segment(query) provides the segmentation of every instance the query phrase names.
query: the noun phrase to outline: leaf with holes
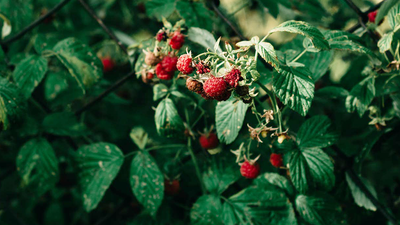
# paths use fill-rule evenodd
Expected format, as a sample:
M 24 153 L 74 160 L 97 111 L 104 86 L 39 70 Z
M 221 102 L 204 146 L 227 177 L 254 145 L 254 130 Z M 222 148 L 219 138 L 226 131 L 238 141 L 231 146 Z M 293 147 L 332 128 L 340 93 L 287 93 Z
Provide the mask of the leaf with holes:
M 134 194 L 137 199 L 150 213 L 150 214 L 155 215 L 158 209 L 162 202 L 164 195 L 164 177 L 153 158 L 147 153 L 149 152 L 139 151 L 133 159 L 131 164 L 130 171 L 130 182 L 132 190 Z
M 281 101 L 292 109 L 304 116 L 306 115 L 308 111 L 311 106 L 312 100 L 314 96 L 314 84 L 310 74 L 309 70 L 303 67 L 297 68 L 283 66 L 278 70 L 279 74 L 273 77 L 273 88 L 275 92 Z
M 96 208 L 119 171 L 124 159 L 123 153 L 121 151 L 118 147 L 109 143 L 102 142 L 83 146 L 79 148 L 76 154 L 76 160 L 80 169 L 79 179 L 83 195 L 83 204 L 86 211 L 89 212 Z
M 78 40 L 74 38 L 68 38 L 59 42 L 54 46 L 53 50 L 57 53 L 57 57 L 64 65 L 68 70 L 70 74 L 77 82 L 84 93 L 86 92 L 86 88 L 89 88 L 101 78 L 103 74 L 103 67 L 102 63 L 95 53 L 89 47 Z
M 20 89 L 25 98 L 29 98 L 34 89 L 37 87 L 44 77 L 46 73 L 48 68 L 47 61 L 44 57 L 36 55 L 32 55 L 20 62 L 16 67 L 13 73 L 14 80 Z
M 374 77 L 367 77 L 355 86 L 353 88 L 350 93 L 350 94 L 346 99 L 346 108 L 348 112 L 354 112 L 356 109 L 360 117 L 364 114 L 368 107 L 368 106 L 372 101 L 375 96 L 375 81 Z
M 184 129 L 183 121 L 182 121 L 172 100 L 168 98 L 164 99 L 158 104 L 155 115 L 155 121 L 157 130 L 159 135 L 165 136 L 168 137 L 181 137 L 183 133 Z
M 231 97 L 228 101 L 218 102 L 216 109 L 216 128 L 219 140 L 228 144 L 232 143 L 236 138 L 238 136 L 239 132 L 242 127 L 248 106 L 248 105 L 242 102 L 241 100 Z
M 58 161 L 53 149 L 49 142 L 43 138 L 36 138 L 30 140 L 23 145 L 20 150 L 18 154 L 16 162 L 17 170 L 23 181 L 25 185 L 30 185 L 28 186 L 36 190 L 37 190 L 39 195 L 43 194 L 52 187 L 53 187 L 58 180 L 59 172 L 58 165 Z
M 300 34 L 310 39 L 316 49 L 327 50 L 329 49 L 329 44 L 322 33 L 315 27 L 305 22 L 301 21 L 297 21 L 291 20 L 292 21 L 287 21 L 281 24 L 277 27 L 271 30 L 268 34 L 269 35 L 276 32 L 288 32 L 293 33 Z

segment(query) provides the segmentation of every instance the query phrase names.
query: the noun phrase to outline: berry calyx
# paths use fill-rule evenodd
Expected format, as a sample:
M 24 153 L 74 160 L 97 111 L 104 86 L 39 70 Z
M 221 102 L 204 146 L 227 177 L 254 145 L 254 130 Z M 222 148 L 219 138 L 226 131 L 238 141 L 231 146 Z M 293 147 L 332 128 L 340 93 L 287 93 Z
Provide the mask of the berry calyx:
M 227 74 L 226 74 L 224 78 L 227 83 L 232 87 L 236 88 L 238 86 L 238 82 L 244 79 L 241 76 L 241 71 L 238 69 L 234 68 Z
M 167 72 L 163 67 L 161 63 L 158 63 L 156 66 L 155 71 L 158 78 L 164 80 L 169 80 L 173 78 L 174 74 L 174 72 Z
M 172 36 L 172 37 L 169 42 L 169 44 L 173 49 L 178 50 L 183 46 L 185 37 L 184 36 L 180 31 L 175 31 Z
M 272 153 L 270 156 L 270 162 L 274 167 L 279 168 L 283 166 L 283 159 L 281 154 Z
M 186 85 L 188 89 L 189 90 L 193 92 L 199 93 L 203 92 L 203 84 L 200 82 L 190 77 L 186 81 Z
M 185 54 L 180 56 L 177 62 L 177 69 L 183 74 L 189 74 L 193 72 L 194 68 L 192 65 L 192 58 L 190 54 Z
M 166 72 L 173 72 L 177 70 L 176 66 L 178 58 L 175 56 L 165 56 L 160 63 L 162 63 L 161 64 L 163 68 Z
M 172 196 L 178 194 L 180 189 L 180 184 L 179 180 L 175 179 L 176 180 L 171 180 L 165 179 L 164 182 L 164 190 L 166 194 Z
M 246 160 L 245 162 L 241 164 L 241 166 L 240 171 L 242 176 L 249 179 L 253 179 L 257 177 L 259 174 L 260 170 L 259 165 L 257 162 L 253 162 L 253 163 Z
M 222 95 L 226 94 L 228 86 L 224 79 L 221 77 L 215 77 L 213 76 L 207 80 L 204 84 L 203 87 L 206 94 L 213 98 L 219 97 Z
M 374 23 L 375 23 L 376 17 L 377 15 L 377 11 L 372 12 L 368 13 L 368 16 L 369 22 Z
M 209 132 L 211 133 L 201 135 L 199 139 L 200 145 L 205 149 L 213 149 L 219 146 L 219 141 L 217 135 L 215 133 Z
M 103 72 L 107 72 L 111 71 L 114 68 L 115 64 L 113 60 L 109 57 L 106 57 L 101 59 L 103 66 Z

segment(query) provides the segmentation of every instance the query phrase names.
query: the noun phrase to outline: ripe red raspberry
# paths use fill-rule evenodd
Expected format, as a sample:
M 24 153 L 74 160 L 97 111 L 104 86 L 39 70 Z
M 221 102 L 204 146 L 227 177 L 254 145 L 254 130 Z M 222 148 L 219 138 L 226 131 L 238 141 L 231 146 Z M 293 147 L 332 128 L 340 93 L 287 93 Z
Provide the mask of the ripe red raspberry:
M 211 133 L 211 131 L 208 135 L 206 134 L 201 135 L 199 139 L 200 145 L 205 149 L 213 149 L 219 146 L 219 141 L 217 135 L 215 133 Z
M 180 188 L 180 184 L 179 180 L 171 180 L 165 179 L 164 184 L 164 190 L 167 195 L 175 195 L 179 193 Z
M 281 154 L 272 153 L 270 156 L 270 162 L 274 167 L 279 168 L 283 166 L 283 159 Z
M 197 71 L 195 71 L 199 74 L 203 74 L 208 73 L 210 72 L 210 68 L 206 65 L 205 65 L 201 62 L 197 64 L 196 65 Z
M 163 68 L 166 72 L 173 72 L 177 70 L 176 66 L 178 58 L 175 56 L 165 56 L 160 63 L 162 63 L 161 64 Z
M 260 167 L 259 169 L 259 164 L 256 162 L 253 163 L 253 164 L 246 160 L 241 166 L 240 171 L 242 176 L 249 179 L 253 179 L 257 177 L 259 175 Z
M 156 40 L 160 42 L 163 41 L 165 41 L 167 38 L 167 33 L 165 31 L 161 30 L 156 34 Z
M 186 81 L 186 85 L 188 89 L 189 90 L 193 92 L 194 92 L 198 93 L 203 91 L 203 84 L 200 82 L 190 77 Z
M 112 70 L 114 68 L 115 64 L 113 60 L 111 58 L 107 57 L 106 58 L 102 58 L 101 60 L 103 65 L 103 72 L 108 72 Z
M 214 98 L 222 95 L 226 93 L 228 86 L 224 79 L 221 77 L 213 77 L 213 76 L 207 80 L 204 84 L 203 86 L 205 93 L 207 93 L 209 96 Z
M 377 15 L 377 11 L 372 12 L 368 13 L 368 16 L 369 22 L 375 23 L 375 20 Z
M 154 74 L 151 72 L 143 72 L 141 78 L 142 76 L 142 80 L 144 83 L 148 83 L 154 78 Z
M 177 62 L 177 69 L 183 74 L 189 74 L 193 72 L 194 68 L 192 65 L 192 58 L 190 54 L 185 54 L 180 56 Z
M 169 80 L 173 78 L 174 74 L 174 72 L 169 72 L 165 71 L 161 63 L 159 63 L 156 65 L 156 69 L 155 69 L 157 77 L 160 79 L 165 80 Z
M 238 82 L 243 79 L 241 76 L 241 71 L 239 69 L 233 68 L 229 73 L 225 75 L 225 81 L 232 87 L 236 88 L 238 86 Z
M 178 31 L 175 31 L 172 36 L 172 37 L 169 42 L 169 44 L 173 49 L 178 50 L 183 46 L 185 37 L 184 36 L 183 34 Z

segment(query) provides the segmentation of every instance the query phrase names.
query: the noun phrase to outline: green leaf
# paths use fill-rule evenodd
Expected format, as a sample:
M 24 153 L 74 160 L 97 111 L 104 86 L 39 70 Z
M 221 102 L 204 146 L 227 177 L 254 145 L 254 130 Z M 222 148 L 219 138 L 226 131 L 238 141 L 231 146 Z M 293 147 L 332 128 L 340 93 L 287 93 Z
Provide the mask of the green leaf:
M 348 184 L 355 202 L 358 206 L 363 207 L 369 210 L 376 211 L 376 207 L 375 206 L 364 193 L 352 180 L 346 171 L 346 180 Z M 377 194 L 374 188 L 369 181 L 361 177 L 360 179 L 365 186 L 374 197 L 377 198 Z
M 203 175 L 203 181 L 205 185 L 207 190 L 211 193 L 216 194 L 220 194 L 226 190 L 229 186 L 240 178 L 240 174 L 238 172 L 237 165 L 231 163 L 231 161 L 226 158 L 218 157 L 214 157 L 212 162 L 207 167 Z
M 202 46 L 207 49 L 214 50 L 214 47 L 217 42 L 213 34 L 206 30 L 200 28 L 194 27 L 190 27 L 188 33 L 188 38 L 189 40 Z M 221 48 L 218 45 L 217 48 L 217 52 L 222 52 Z
M 257 43 L 255 46 L 256 51 L 265 61 L 273 66 L 273 67 L 278 68 L 279 68 L 279 61 L 277 57 L 276 53 L 273 46 L 270 43 L 266 42 L 260 42 L 262 43 Z
M 268 188 L 257 186 L 251 186 L 232 196 L 228 199 L 228 203 L 231 204 L 238 214 L 240 213 L 245 220 L 250 220 L 257 224 L 291 225 L 297 225 L 297 223 L 294 210 L 284 191 L 278 187 L 272 186 Z
M 352 89 L 349 96 L 346 99 L 346 108 L 348 112 L 354 112 L 356 109 L 360 117 L 364 114 L 368 107 L 368 106 L 372 101 L 375 96 L 375 81 L 374 77 L 367 77 L 355 86 Z
M 316 194 L 311 196 L 299 195 L 296 198 L 295 202 L 296 208 L 301 217 L 309 224 L 318 225 L 331 225 L 342 224 L 340 220 L 340 206 L 336 203 L 332 197 L 327 195 L 321 194 Z
M 244 119 L 247 111 L 248 105 L 242 102 L 241 100 L 231 97 L 228 101 L 218 102 L 216 109 L 216 128 L 219 140 L 227 144 L 232 143 L 236 139 L 243 124 Z
M 338 135 L 328 130 L 331 126 L 331 120 L 326 116 L 314 116 L 304 122 L 301 126 L 298 132 L 297 137 L 297 142 L 300 149 L 317 148 L 322 148 L 327 147 L 333 144 L 338 139 Z
M 263 174 L 258 176 L 254 181 L 256 185 L 262 187 L 262 186 L 266 186 L 266 188 L 271 185 L 277 186 L 278 187 L 285 191 L 288 196 L 293 196 L 295 192 L 293 187 L 287 178 L 284 177 L 276 173 L 265 173 Z
M 0 48 L 0 75 L 6 71 L 7 67 L 6 61 L 5 60 L 5 56 L 4 52 L 2 48 Z
M 395 4 L 390 10 L 388 14 L 388 22 L 392 29 L 395 29 L 400 23 L 400 4 Z
M 83 204 L 86 211 L 89 212 L 96 208 L 119 171 L 124 159 L 123 153 L 121 151 L 118 147 L 109 143 L 102 142 L 80 147 L 77 152 L 76 156 L 76 160 L 80 169 L 79 177 L 83 195 Z
M 183 19 L 185 19 L 185 24 L 189 27 L 198 27 L 203 28 L 211 31 L 213 22 L 210 20 L 211 16 L 209 11 L 202 2 L 194 2 L 178 1 L 176 4 L 176 8 L 178 12 Z
M 289 162 L 289 170 L 293 184 L 299 192 L 304 194 L 316 188 L 325 190 L 329 191 L 334 185 L 335 181 L 335 177 L 333 172 L 334 168 L 333 164 L 328 155 L 320 149 L 304 149 L 302 150 L 293 151 L 290 157 Z
M 28 25 L 33 21 L 33 11 L 34 7 L 33 6 L 32 1 L 26 0 L 15 0 L 11 1 L 0 1 L 0 10 L 1 14 L 10 19 L 12 29 L 12 33 L 15 33 L 20 31 Z
M 168 92 L 169 91 L 167 86 L 163 84 L 159 83 L 161 84 L 157 84 L 153 86 L 153 101 L 156 101 L 166 96 Z
M 222 204 L 222 221 L 224 221 L 224 224 L 246 224 L 243 220 L 243 215 L 239 212 L 235 210 L 234 205 L 232 205 L 227 202 L 226 202 Z
M 310 39 L 316 49 L 327 50 L 329 49 L 329 44 L 322 33 L 315 27 L 305 22 L 301 21 L 297 21 L 291 20 L 292 21 L 287 21 L 281 24 L 277 27 L 271 30 L 268 34 L 269 35 L 276 32 L 288 32 L 293 33 L 300 34 Z
M 16 160 L 17 170 L 19 174 L 22 178 L 24 184 L 32 186 L 39 191 L 39 195 L 43 194 L 53 186 L 58 180 L 59 171 L 57 158 L 52 147 L 45 138 L 36 138 L 30 140 L 24 144 L 21 148 L 19 152 Z
M 3 129 L 7 129 L 9 127 L 10 123 L 10 119 L 14 116 L 18 115 L 22 108 L 22 105 L 20 95 L 18 91 L 15 86 L 6 79 L 1 77 L 0 78 L 0 125 Z
M 74 38 L 67 38 L 57 43 L 53 49 L 57 54 L 58 59 L 61 61 L 68 70 L 71 75 L 77 82 L 81 88 L 84 94 L 87 87 L 88 89 L 101 78 L 103 74 L 103 68 L 102 64 L 100 60 L 92 50 L 87 46 L 78 40 Z
M 130 135 L 130 136 L 133 141 L 139 148 L 139 149 L 144 150 L 148 140 L 148 135 L 146 131 L 141 127 L 135 127 L 131 130 Z
M 304 116 L 306 115 L 311 105 L 314 95 L 314 84 L 310 74 L 309 70 L 303 67 L 297 68 L 282 66 L 279 71 L 279 75 L 273 76 L 273 87 L 274 91 L 282 102 L 287 105 L 292 109 Z
M 266 8 L 268 8 L 268 12 L 276 19 L 278 17 L 279 11 L 278 3 L 279 1 L 262 0 L 257 0 L 258 3 L 262 6 Z
M 398 3 L 398 0 L 387 0 L 383 2 L 383 3 L 379 9 L 376 17 L 375 22 L 377 24 L 385 17 L 392 8 L 392 7 Z
M 314 93 L 320 97 L 333 98 L 344 98 L 348 96 L 349 94 L 349 92 L 345 89 L 340 87 L 332 86 L 327 86 L 329 87 L 325 87 L 317 91 L 318 92 Z
M 3 24 L 1 32 L 1 39 L 3 39 L 9 35 L 11 33 L 12 29 L 11 23 L 9 19 L 7 19 L 4 15 L 0 13 L 0 18 L 3 20 Z
M 46 73 L 48 68 L 47 64 L 47 60 L 43 57 L 36 55 L 32 55 L 20 62 L 16 67 L 13 73 L 14 80 L 20 89 L 25 98 L 29 98 L 34 89 L 36 88 L 44 77 Z
M 191 223 L 193 225 L 207 225 L 211 224 L 216 225 L 221 225 L 223 224 L 221 210 L 222 212 L 222 206 L 220 200 L 217 196 L 211 195 L 205 195 L 203 196 L 202 196 L 194 203 L 190 213 Z
M 72 113 L 68 112 L 60 112 L 58 113 L 54 113 L 47 115 L 43 121 L 42 125 L 44 130 L 45 131 L 52 134 L 63 136 L 79 136 L 85 133 L 86 131 L 86 126 L 83 124 L 78 122 L 76 118 Z
M 299 61 L 300 62 L 308 66 L 309 69 L 311 74 L 312 80 L 315 82 L 325 75 L 329 68 L 329 66 L 332 61 L 334 57 L 334 52 L 332 51 L 320 51 L 322 52 L 314 53 L 309 53 L 303 56 Z
M 151 1 L 146 1 L 145 6 L 147 15 L 156 17 L 160 22 L 163 17 L 168 18 L 175 10 L 175 0 L 149 0 Z
M 162 202 L 164 195 L 164 177 L 151 155 L 147 152 L 142 151 L 138 151 L 135 157 L 133 158 L 130 169 L 130 182 L 132 190 L 135 196 L 140 203 L 154 216 Z
M 393 40 L 394 32 L 388 32 L 390 33 L 386 33 L 378 42 L 379 51 L 382 53 L 383 53 L 391 49 L 391 45 Z
M 165 99 L 164 99 L 158 104 L 155 115 L 155 121 L 157 130 L 159 135 L 165 136 L 168 137 L 178 137 L 182 136 L 184 128 L 184 126 L 182 120 L 179 115 L 176 109 L 175 105 L 171 99 L 167 98 Z

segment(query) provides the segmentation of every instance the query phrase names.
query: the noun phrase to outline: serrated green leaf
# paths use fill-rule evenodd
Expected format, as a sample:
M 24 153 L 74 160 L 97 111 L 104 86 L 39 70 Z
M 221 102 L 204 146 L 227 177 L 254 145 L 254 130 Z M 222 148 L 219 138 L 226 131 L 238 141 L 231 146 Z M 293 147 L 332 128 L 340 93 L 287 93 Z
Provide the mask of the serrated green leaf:
M 399 3 L 395 5 L 390 9 L 390 10 L 387 16 L 388 22 L 392 29 L 395 29 L 400 23 L 400 3 Z
M 0 125 L 3 129 L 7 129 L 9 127 L 11 118 L 19 113 L 23 107 L 22 103 L 21 102 L 21 98 L 19 93 L 15 86 L 6 79 L 1 77 L 0 78 Z
M 321 97 L 332 98 L 344 98 L 348 96 L 349 94 L 349 92 L 345 89 L 340 87 L 332 86 L 327 86 L 329 87 L 325 87 L 317 91 L 315 94 Z
M 261 186 L 266 186 L 267 189 L 269 185 L 273 185 L 278 187 L 285 191 L 288 196 L 293 196 L 295 192 L 293 187 L 287 178 L 284 177 L 276 173 L 265 173 L 263 174 L 258 176 L 257 179 L 254 180 L 254 183 L 258 186 L 263 187 Z
M 87 46 L 78 40 L 74 38 L 68 38 L 63 40 L 56 44 L 53 49 L 57 54 L 58 59 L 62 62 L 69 72 L 79 85 L 84 93 L 85 93 L 86 88 L 89 88 L 101 78 L 103 74 L 103 68 L 102 64 L 100 60 L 92 50 Z
M 368 107 L 368 106 L 372 101 L 375 96 L 375 81 L 374 77 L 367 77 L 355 86 L 352 89 L 349 96 L 346 99 L 346 108 L 348 112 L 354 112 L 356 109 L 360 117 L 364 114 Z
M 156 163 L 152 157 L 147 153 L 149 152 L 139 151 L 133 159 L 131 164 L 130 171 L 130 182 L 132 190 L 135 196 L 140 203 L 154 216 L 162 202 L 164 195 L 164 178 Z
M 44 130 L 45 131 L 52 134 L 63 136 L 78 136 L 84 134 L 86 131 L 86 126 L 83 124 L 78 122 L 76 118 L 72 113 L 66 112 L 61 112 L 57 113 L 54 113 L 47 115 L 43 121 L 42 125 Z
M 257 186 L 251 186 L 232 196 L 228 199 L 228 203 L 232 204 L 236 211 L 242 215 L 242 217 L 252 221 L 257 224 L 291 225 L 296 225 L 297 223 L 294 211 L 292 205 L 288 200 L 284 191 L 278 187 L 272 186 L 267 189 L 263 187 Z
M 258 3 L 262 6 L 268 9 L 268 12 L 275 18 L 277 18 L 279 13 L 279 9 L 278 4 L 279 1 L 262 0 L 257 0 Z
M 217 196 L 211 195 L 205 195 L 203 196 L 202 196 L 194 203 L 190 213 L 191 223 L 191 224 L 196 225 L 207 225 L 211 224 L 216 225 L 221 225 L 223 224 L 222 217 L 224 215 L 221 215 L 222 207 L 220 200 Z
M 224 202 L 222 205 L 222 213 L 224 224 L 246 224 L 243 220 L 243 215 L 235 209 L 233 205 L 229 204 L 228 202 Z
M 212 162 L 208 165 L 203 174 L 203 181 L 207 190 L 211 193 L 216 194 L 220 194 L 226 190 L 230 185 L 240 178 L 240 174 L 238 172 L 236 164 L 232 164 L 230 160 L 226 160 L 228 159 L 220 157 L 214 157 Z
M 153 86 L 153 101 L 156 101 L 166 96 L 168 92 L 169 91 L 167 86 L 163 84 L 157 84 Z
M 314 194 L 316 195 L 308 196 L 302 195 L 298 195 L 295 200 L 296 208 L 301 217 L 308 223 L 315 225 L 331 225 L 342 224 L 340 218 L 340 206 L 335 202 L 333 198 L 327 195 L 323 194 Z
M 21 148 L 19 152 L 16 160 L 17 170 L 23 181 L 25 185 L 33 186 L 38 191 L 40 195 L 44 193 L 52 187 L 58 180 L 59 171 L 58 166 L 58 161 L 53 149 L 46 139 L 42 138 L 36 138 L 30 140 L 24 144 Z
M 300 34 L 310 39 L 312 42 L 315 48 L 323 50 L 328 50 L 329 48 L 329 44 L 322 33 L 315 27 L 305 22 L 301 21 L 297 21 L 291 20 L 292 21 L 287 21 L 281 24 L 277 27 L 271 30 L 268 35 L 269 35 L 276 32 L 288 32 L 293 33 Z
M 346 180 L 348 184 L 355 202 L 358 206 L 363 207 L 369 210 L 376 211 L 376 207 L 369 199 L 364 193 L 364 192 L 360 190 L 358 186 L 354 183 L 346 171 Z M 377 194 L 374 188 L 369 181 L 361 177 L 360 179 L 365 186 L 374 197 L 377 198 Z
M 329 68 L 329 66 L 332 61 L 334 57 L 334 52 L 332 51 L 319 51 L 321 52 L 313 53 L 307 53 L 298 61 L 306 65 L 310 71 L 311 75 L 312 78 L 314 82 L 318 81 L 319 79 L 325 75 Z
M 102 142 L 80 147 L 77 151 L 76 160 L 80 169 L 79 178 L 83 196 L 83 204 L 86 211 L 89 212 L 96 208 L 119 171 L 124 159 L 123 153 L 121 151 L 118 147 L 109 143 Z
M 160 22 L 163 17 L 168 18 L 175 10 L 175 0 L 149 0 L 151 1 L 146 1 L 145 6 L 147 15 L 156 17 Z
M 327 130 L 331 127 L 331 120 L 326 116 L 314 116 L 304 122 L 301 126 L 298 132 L 297 137 L 297 142 L 300 149 L 321 148 L 327 147 L 333 144 L 337 140 L 338 136 L 337 134 Z
M 248 106 L 248 105 L 242 102 L 241 100 L 231 97 L 228 101 L 218 102 L 216 109 L 216 128 L 219 140 L 228 144 L 232 143 L 236 138 L 238 136 L 239 132 L 242 127 Z
M 194 2 L 178 1 L 176 4 L 176 8 L 180 16 L 184 19 L 185 19 L 185 24 L 189 27 L 198 27 L 203 28 L 207 30 L 211 30 L 212 28 L 212 21 L 210 20 L 210 16 L 211 16 L 209 11 L 202 2 Z
M 279 68 L 279 61 L 278 59 L 274 48 L 270 43 L 266 42 L 262 42 L 255 45 L 256 52 L 268 63 L 272 65 L 273 67 L 278 68 Z
M 295 68 L 283 66 L 278 70 L 279 74 L 273 77 L 273 87 L 274 91 L 282 102 L 287 105 L 292 109 L 304 116 L 306 115 L 311 105 L 314 95 L 314 84 L 310 74 L 309 70 L 303 67 L 299 68 Z
M 190 27 L 188 33 L 188 38 L 189 40 L 202 46 L 207 49 L 214 50 L 215 52 L 215 48 L 213 47 L 217 46 L 216 52 L 222 52 L 221 47 L 220 49 L 219 45 L 216 45 L 217 42 L 213 34 L 208 31 L 207 30 L 195 27 Z
M 386 33 L 378 42 L 379 51 L 382 53 L 384 53 L 386 51 L 391 49 L 391 46 L 394 34 L 393 32 L 388 32 L 390 33 Z
M 7 19 L 4 15 L 0 13 L 0 17 L 3 21 L 3 24 L 1 32 L 1 39 L 3 39 L 9 35 L 11 33 L 12 29 L 11 23 L 9 19 Z
M 148 140 L 148 133 L 141 127 L 135 127 L 131 130 L 130 135 L 130 136 L 133 141 L 139 148 L 139 149 L 144 150 Z
M 182 136 L 184 128 L 184 126 L 182 120 L 179 115 L 176 109 L 175 105 L 171 99 L 167 98 L 165 99 L 164 99 L 158 104 L 155 115 L 155 121 L 158 134 L 163 136 L 170 137 L 178 137 Z
M 393 6 L 397 4 L 398 2 L 398 0 L 387 0 L 383 2 L 383 3 L 379 9 L 376 17 L 375 22 L 377 24 L 386 16 Z
M 294 151 L 293 153 L 292 151 L 289 161 L 289 171 L 292 182 L 296 189 L 301 193 L 307 193 L 309 189 L 313 188 L 310 184 L 312 183 L 312 179 L 306 159 L 300 151 Z
M 21 90 L 21 92 L 25 98 L 29 98 L 34 89 L 36 88 L 44 77 L 46 73 L 48 68 L 46 59 L 40 56 L 36 55 L 32 55 L 20 62 L 16 67 L 13 73 L 13 78 L 17 85 Z

